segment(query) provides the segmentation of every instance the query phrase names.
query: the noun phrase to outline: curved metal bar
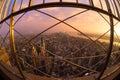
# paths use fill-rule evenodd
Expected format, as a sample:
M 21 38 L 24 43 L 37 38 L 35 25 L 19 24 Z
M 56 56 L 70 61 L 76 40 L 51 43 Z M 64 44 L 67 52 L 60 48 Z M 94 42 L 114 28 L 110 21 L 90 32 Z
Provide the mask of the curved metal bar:
M 113 16 L 113 18 L 114 18 L 119 21 L 120 21 L 120 18 L 117 17 L 111 13 L 110 13 L 107 11 L 103 10 L 99 8 L 88 5 L 78 3 L 78 4 L 70 2 L 60 2 L 62 3 L 58 2 L 54 2 L 50 3 L 46 3 L 42 4 L 34 5 L 30 7 L 25 8 L 11 14 L 1 21 L 0 20 L 0 24 L 7 20 L 8 19 L 12 16 L 15 16 L 22 13 L 33 10 L 38 9 L 46 8 L 55 7 L 69 7 L 82 8 L 91 10 L 95 11 L 100 12 L 109 16 Z
M 69 17 L 64 19 L 65 20 L 58 20 L 60 21 L 55 24 L 49 27 L 38 34 L 28 41 L 22 46 L 24 46 L 29 43 L 34 39 L 38 37 L 40 35 L 54 27 L 63 22 L 75 16 L 85 12 L 89 10 L 85 10 L 81 12 L 80 12 Z M 52 16 L 51 15 L 51 17 L 52 17 Z M 83 34 L 84 34 L 84 33 L 83 32 Z
M 1 21 L 0 24 L 4 22 L 5 21 L 10 18 L 11 23 L 10 24 L 10 30 L 11 44 L 12 50 L 15 54 L 17 52 L 15 51 L 14 38 L 13 40 L 14 36 L 13 33 L 14 35 L 14 29 L 13 31 L 14 27 L 13 25 L 14 21 L 14 16 L 15 16 L 22 13 L 33 10 L 38 9 L 44 8 L 55 7 L 69 7 L 82 8 L 91 10 L 95 11 L 100 12 L 109 16 L 110 20 L 110 26 L 111 28 L 110 33 L 111 31 L 110 38 L 110 45 L 108 51 L 108 55 L 106 59 L 106 61 L 104 67 L 104 68 L 100 74 L 100 77 L 99 75 L 98 80 L 100 79 L 104 72 L 106 68 L 109 61 L 109 60 L 111 53 L 113 44 L 114 30 L 114 25 L 113 18 L 119 21 L 120 21 L 119 15 L 119 11 L 116 13 L 118 13 L 118 17 L 116 17 L 116 16 L 112 14 L 111 8 L 108 7 L 110 7 L 109 2 L 107 2 L 109 0 L 104 0 L 106 1 L 107 5 L 108 11 L 106 11 L 102 9 L 95 7 L 93 7 L 94 5 L 92 2 L 90 7 L 90 5 L 81 4 L 79 3 L 75 4 L 77 3 L 66 2 L 62 2 L 62 0 L 60 0 L 60 2 L 47 3 L 41 4 L 36 5 L 25 8 L 20 10 L 16 12 L 14 12 L 12 13 Z M 91 1 L 93 0 L 88 0 Z M 18 67 L 19 69 L 19 64 Z M 16 59 L 17 61 L 17 58 Z M 24 78 L 24 75 L 23 76 Z

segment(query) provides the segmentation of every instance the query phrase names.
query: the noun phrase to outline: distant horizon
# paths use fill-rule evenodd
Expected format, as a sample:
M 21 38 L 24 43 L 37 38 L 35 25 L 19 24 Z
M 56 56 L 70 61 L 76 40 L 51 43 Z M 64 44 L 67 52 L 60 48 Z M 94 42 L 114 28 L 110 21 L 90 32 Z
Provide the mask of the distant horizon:
M 51 33 L 45 33 L 41 34 L 41 36 L 54 34 L 59 33 L 65 33 L 71 36 L 76 37 L 84 38 L 86 37 L 78 32 L 53 32 Z M 97 33 L 99 34 L 95 33 L 97 34 L 89 33 L 85 33 L 86 35 L 92 39 L 95 40 L 103 34 Z M 101 40 L 107 42 L 108 42 L 109 38 L 110 38 L 108 33 L 107 35 L 105 35 L 98 40 Z M 33 37 L 38 34 L 32 33 L 27 33 L 23 35 L 26 36 L 31 36 L 32 35 Z M 119 41 L 116 41 L 117 39 L 118 38 L 114 38 L 115 42 L 117 42 Z M 17 36 L 21 36 L 18 34 L 16 35 L 15 33 L 16 38 Z M 85 38 L 88 39 L 87 37 Z

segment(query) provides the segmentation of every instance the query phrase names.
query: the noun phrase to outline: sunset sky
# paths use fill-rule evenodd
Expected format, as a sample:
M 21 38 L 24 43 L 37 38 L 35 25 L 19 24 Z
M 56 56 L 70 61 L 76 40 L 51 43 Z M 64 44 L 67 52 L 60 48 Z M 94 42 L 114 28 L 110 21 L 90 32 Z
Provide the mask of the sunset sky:
M 97 12 L 89 10 L 89 11 L 86 12 L 76 16 L 70 19 L 65 21 L 67 23 L 81 31 L 87 33 L 95 33 L 99 34 L 104 33 L 108 30 L 110 29 L 110 27 L 109 25 Z M 30 11 L 25 14 L 19 21 L 15 26 L 15 29 L 20 32 L 23 33 L 39 33 L 51 26 L 55 24 L 60 21 L 54 19 L 50 17 L 40 13 L 34 10 L 35 11 Z M 59 7 L 55 7 L 51 8 L 39 9 L 39 10 L 47 13 L 53 16 L 59 18 L 57 19 L 63 20 L 75 14 L 85 10 L 86 9 L 76 8 Z M 65 24 L 64 23 L 60 23 L 60 24 L 48 31 L 51 32 L 60 32 L 58 31 L 67 32 L 77 32 Z M 115 27 L 115 31 L 120 35 L 120 30 L 119 32 L 120 24 L 119 22 Z M 28 4 L 29 0 L 23 0 L 23 3 L 22 8 L 24 8 L 28 6 Z M 8 30 L 8 27 L 4 27 L 0 33 L 3 34 L 3 33 L 6 34 Z M 100 3 L 96 0 L 94 0 L 94 2 L 95 6 L 100 7 Z M 34 0 L 34 5 L 38 4 L 42 2 L 42 0 Z M 81 3 L 88 4 L 88 0 L 80 0 Z M 16 11 L 17 10 L 19 9 L 20 0 L 18 0 L 17 5 Z M 46 2 L 54 2 L 59 0 L 46 0 Z M 102 14 L 106 19 L 107 20 L 109 21 L 109 17 L 103 14 Z M 77 0 L 62 0 L 65 1 L 74 2 Z M 15 18 L 16 21 L 22 14 L 21 14 L 17 16 Z M 105 2 L 103 2 L 103 6 L 106 11 L 106 9 Z M 5 22 L 3 25 L 6 26 L 7 26 Z M 114 24 L 118 23 L 117 22 L 116 20 Z M 9 23 L 9 19 L 7 22 Z M 6 32 L 3 32 L 4 31 Z

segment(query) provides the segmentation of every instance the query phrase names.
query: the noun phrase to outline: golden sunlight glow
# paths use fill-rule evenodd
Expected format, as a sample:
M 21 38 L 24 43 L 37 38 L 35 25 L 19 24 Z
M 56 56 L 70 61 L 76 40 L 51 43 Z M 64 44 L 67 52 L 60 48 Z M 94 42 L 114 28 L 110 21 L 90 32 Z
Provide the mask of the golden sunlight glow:
M 120 35 L 120 28 L 118 29 L 116 29 L 115 31 L 119 37 Z

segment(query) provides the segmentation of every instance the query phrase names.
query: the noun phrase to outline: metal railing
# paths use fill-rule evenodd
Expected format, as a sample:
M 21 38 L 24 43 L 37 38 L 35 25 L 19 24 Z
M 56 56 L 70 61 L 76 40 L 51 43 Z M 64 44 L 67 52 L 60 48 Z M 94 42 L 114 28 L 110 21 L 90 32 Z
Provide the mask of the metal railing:
M 114 33 L 115 33 L 114 28 L 114 19 L 120 21 L 120 1 L 118 0 L 84 0 L 75 0 L 71 1 L 61 0 L 56 1 L 44 0 L 38 1 L 36 5 L 35 0 L 31 0 L 27 1 L 23 0 L 0 0 L 0 25 L 5 22 L 9 27 L 9 31 L 5 38 L 3 38 L 3 43 L 4 41 L 9 33 L 10 33 L 10 45 L 12 56 L 13 56 L 15 60 L 14 60 L 20 73 L 24 80 L 25 80 L 25 78 L 20 65 L 19 63 L 19 59 L 18 57 L 16 48 L 14 40 L 14 31 L 18 33 L 22 36 L 25 37 L 22 35 L 16 30 L 14 28 L 15 24 L 24 16 L 27 11 L 35 10 L 36 11 L 43 14 L 48 16 L 58 21 L 60 21 L 59 22 L 51 26 L 42 32 L 38 34 L 32 38 L 28 40 L 27 38 L 27 42 L 23 45 L 24 48 L 27 44 L 31 44 L 33 40 L 45 32 L 61 23 L 63 23 L 84 36 L 89 40 L 91 41 L 91 43 L 84 46 L 81 49 L 83 49 L 90 46 L 90 45 L 94 43 L 98 45 L 103 49 L 104 53 L 107 53 L 106 60 L 104 60 L 105 62 L 104 67 L 99 76 L 97 79 L 99 80 L 102 76 L 107 67 L 108 63 L 109 62 L 113 47 Z M 105 19 L 106 22 L 110 25 L 110 29 L 95 40 L 92 40 L 91 38 L 81 31 L 77 29 L 73 26 L 69 24 L 66 22 L 65 21 L 70 19 L 71 18 L 86 12 L 90 10 L 92 10 L 98 12 L 98 13 L 101 17 Z M 45 8 L 49 8 L 50 7 L 71 7 L 88 9 L 83 11 L 66 18 L 62 20 L 59 19 L 55 17 L 54 16 L 47 13 L 43 12 L 37 9 Z M 110 32 L 110 40 L 109 47 L 106 51 L 105 49 L 101 44 L 96 42 L 97 41 L 107 33 Z M 47 50 L 48 53 L 58 57 L 58 59 L 59 59 L 73 65 L 78 67 L 81 68 L 85 69 L 85 71 L 98 72 L 90 68 L 87 68 L 83 66 L 73 63 L 75 62 L 70 61 L 66 58 L 61 57 Z M 14 16 L 15 16 L 22 13 L 24 13 L 23 15 L 18 18 L 16 22 L 14 22 Z M 107 21 L 105 17 L 100 14 L 101 13 L 105 14 L 109 17 L 109 21 Z M 10 19 L 10 24 L 9 24 L 5 21 L 7 20 Z M 26 62 L 27 65 L 33 68 L 33 66 L 31 66 Z M 74 52 L 77 52 L 81 50 L 79 49 Z M 39 71 L 39 70 L 34 67 L 34 69 Z M 95 56 L 97 55 L 93 55 L 91 56 Z M 47 73 L 42 72 L 45 74 Z M 87 57 L 89 56 L 84 56 Z M 2 46 L 2 43 L 1 44 Z
M 32 6 L 45 4 L 54 3 L 74 3 L 74 5 L 81 4 L 82 4 L 90 6 L 95 7 L 108 12 L 109 14 L 107 7 L 108 2 L 109 3 L 111 11 L 110 15 L 111 14 L 112 14 L 119 19 L 120 19 L 120 1 L 118 0 L 108 0 L 108 1 L 106 5 L 106 0 L 84 0 L 86 1 L 80 0 L 76 0 L 68 1 L 64 0 L 52 1 L 53 0 L 49 1 L 50 0 L 37 1 L 37 3 L 36 5 L 35 0 L 29 0 L 29 2 L 27 1 L 22 0 L 1 0 L 0 5 L 1 3 L 0 8 L 0 17 L 1 15 L 0 21 L 4 20 L 4 19 L 13 13 L 21 10 L 25 8 L 28 8 Z M 12 9 L 14 5 L 13 6 L 14 1 L 15 1 L 16 6 L 17 4 L 17 10 L 16 8 L 14 12 L 12 12 Z

